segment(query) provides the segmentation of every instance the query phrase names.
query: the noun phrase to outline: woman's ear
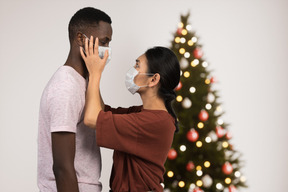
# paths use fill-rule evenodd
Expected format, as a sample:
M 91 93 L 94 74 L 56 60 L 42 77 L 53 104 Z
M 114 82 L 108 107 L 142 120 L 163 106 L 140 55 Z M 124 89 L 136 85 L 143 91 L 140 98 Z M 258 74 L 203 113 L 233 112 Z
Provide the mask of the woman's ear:
M 151 87 L 157 86 L 159 84 L 160 80 L 161 77 L 159 73 L 157 73 L 153 75 L 150 81 L 148 86 Z

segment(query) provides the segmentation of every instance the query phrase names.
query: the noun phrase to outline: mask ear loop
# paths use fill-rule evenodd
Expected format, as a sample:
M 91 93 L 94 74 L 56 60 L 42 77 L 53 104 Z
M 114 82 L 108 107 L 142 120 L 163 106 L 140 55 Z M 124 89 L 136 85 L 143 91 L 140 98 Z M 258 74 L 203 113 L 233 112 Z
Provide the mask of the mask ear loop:
M 152 76 L 153 76 L 157 73 L 141 73 L 139 71 L 137 75 L 141 74 L 143 75 Z M 149 85 L 138 86 L 137 84 L 137 86 L 141 88 L 142 87 L 148 87 Z M 135 78 L 135 77 L 134 76 L 134 78 Z
M 88 39 L 89 42 L 90 40 L 84 33 L 80 32 L 84 37 Z M 83 46 L 82 45 L 82 49 L 85 55 L 86 57 L 87 55 Z M 94 44 L 93 45 L 94 47 Z

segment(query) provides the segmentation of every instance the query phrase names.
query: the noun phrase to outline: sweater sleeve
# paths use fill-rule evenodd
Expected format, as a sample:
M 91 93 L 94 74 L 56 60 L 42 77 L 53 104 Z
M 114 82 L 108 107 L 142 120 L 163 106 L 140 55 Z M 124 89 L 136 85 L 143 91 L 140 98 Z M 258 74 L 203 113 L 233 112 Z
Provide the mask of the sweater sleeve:
M 148 160 L 166 157 L 167 154 L 172 142 L 175 129 L 173 121 L 168 115 L 158 114 L 157 115 L 145 112 L 134 113 L 124 114 L 114 114 L 110 111 L 105 112 L 101 111 L 98 116 L 96 130 L 97 143 L 99 146 L 108 148 L 120 151 L 134 155 Z
M 127 114 L 136 112 L 140 112 L 142 108 L 142 104 L 141 106 L 132 106 L 128 108 L 119 107 L 117 108 L 112 108 L 111 106 L 107 105 L 105 105 L 104 111 L 107 112 L 107 111 L 111 111 L 113 115 L 114 114 Z

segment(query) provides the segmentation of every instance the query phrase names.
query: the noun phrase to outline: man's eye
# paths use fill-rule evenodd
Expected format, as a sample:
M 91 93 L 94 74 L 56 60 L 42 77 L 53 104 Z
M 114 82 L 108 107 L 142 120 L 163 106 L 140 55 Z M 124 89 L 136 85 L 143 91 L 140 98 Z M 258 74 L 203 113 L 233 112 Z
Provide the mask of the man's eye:
M 99 44 L 104 45 L 108 44 L 107 43 L 106 41 L 99 41 Z

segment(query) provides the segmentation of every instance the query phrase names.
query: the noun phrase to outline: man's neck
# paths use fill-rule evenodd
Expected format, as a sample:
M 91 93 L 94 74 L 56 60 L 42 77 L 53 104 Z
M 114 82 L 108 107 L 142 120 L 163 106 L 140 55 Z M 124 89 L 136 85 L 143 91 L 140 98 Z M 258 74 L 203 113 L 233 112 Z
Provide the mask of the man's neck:
M 80 50 L 78 54 L 76 51 L 70 50 L 68 57 L 64 65 L 69 66 L 76 70 L 82 77 L 86 79 L 86 78 L 88 74 L 87 69 L 86 70 L 85 64 L 82 58 L 81 59 Z

